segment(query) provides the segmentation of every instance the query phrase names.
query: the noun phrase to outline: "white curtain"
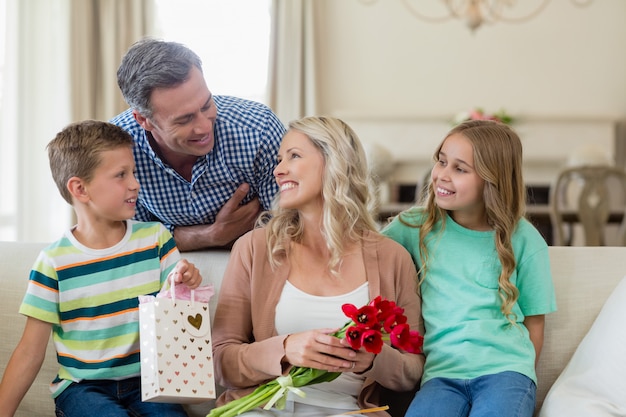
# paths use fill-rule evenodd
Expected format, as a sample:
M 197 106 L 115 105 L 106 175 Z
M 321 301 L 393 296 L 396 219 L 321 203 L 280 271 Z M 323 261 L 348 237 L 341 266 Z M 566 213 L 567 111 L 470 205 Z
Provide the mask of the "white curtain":
M 66 225 L 70 208 L 60 197 L 50 175 L 45 147 L 59 129 L 70 121 L 69 86 L 68 22 L 69 0 L 7 0 L 6 23 L 5 71 L 3 75 L 3 98 L 0 109 L 1 126 L 0 141 L 3 155 L 1 185 L 2 204 L 5 210 L 3 240 L 51 240 L 52 233 L 58 234 L 60 224 Z
M 6 11 L 5 41 L 5 64 L 2 83 L 3 87 L 0 111 L 0 240 L 37 241 L 51 241 L 58 238 L 72 223 L 72 208 L 62 199 L 50 175 L 46 147 L 47 143 L 65 126 L 73 121 L 91 118 L 106 120 L 125 108 L 116 81 L 116 70 L 123 53 L 149 26 L 149 0 L 6 0 Z
M 268 93 L 268 101 L 270 106 L 285 125 L 292 120 L 311 115 L 317 114 L 316 73 L 316 10 L 324 3 L 313 0 L 274 0 L 272 7 L 272 39 L 270 49 Z
M 152 0 L 73 0 L 71 10 L 72 114 L 74 120 L 94 119 L 101 120 L 108 120 L 128 107 L 119 90 L 116 77 L 117 69 L 124 54 L 131 45 L 145 35 L 154 33 L 154 6 Z
M 152 0 L 73 0 L 70 17 L 71 27 L 71 88 L 72 120 L 78 121 L 87 119 L 108 120 L 128 107 L 117 85 L 117 69 L 124 54 L 133 43 L 145 36 L 154 33 L 155 21 L 154 5 Z M 75 217 L 72 211 L 71 223 L 75 223 Z

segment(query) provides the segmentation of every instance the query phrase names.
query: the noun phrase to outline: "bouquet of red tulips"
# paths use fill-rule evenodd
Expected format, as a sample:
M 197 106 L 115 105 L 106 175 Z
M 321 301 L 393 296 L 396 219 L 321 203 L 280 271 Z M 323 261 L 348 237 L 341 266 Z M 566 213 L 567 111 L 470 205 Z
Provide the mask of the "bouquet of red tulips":
M 344 313 L 350 320 L 339 330 L 331 335 L 340 338 L 345 338 L 353 349 L 358 350 L 362 348 L 371 353 L 377 354 L 381 352 L 384 340 L 390 340 L 392 346 L 410 353 L 421 353 L 423 338 L 417 331 L 410 330 L 403 308 L 397 306 L 395 302 L 383 299 L 379 296 L 360 309 L 351 304 L 345 304 L 341 307 Z M 261 385 L 252 393 L 212 410 L 207 417 L 233 417 L 257 407 L 264 405 L 264 409 L 269 409 L 273 406 L 279 409 L 284 409 L 288 390 L 304 397 L 305 393 L 297 388 L 301 387 L 331 381 L 337 378 L 342 373 L 303 367 L 293 366 L 288 374 Z

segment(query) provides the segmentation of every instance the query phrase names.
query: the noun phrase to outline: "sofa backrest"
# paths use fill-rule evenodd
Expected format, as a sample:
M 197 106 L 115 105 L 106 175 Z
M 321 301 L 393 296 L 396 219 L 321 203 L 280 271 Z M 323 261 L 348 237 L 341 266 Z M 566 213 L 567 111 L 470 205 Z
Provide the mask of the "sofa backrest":
M 20 339 L 26 319 L 18 311 L 26 289 L 30 270 L 34 263 L 40 250 L 46 245 L 42 243 L 30 243 L 0 242 L 0 290 L 2 294 L 2 300 L 0 304 L 0 334 L 2 338 L 0 342 L 0 373 L 3 374 L 10 356 Z M 55 350 L 50 337 L 44 364 L 41 371 L 22 402 L 15 416 L 19 417 L 38 416 L 54 416 L 54 404 L 50 397 L 50 392 L 48 385 L 55 376 L 57 371 Z
M 537 369 L 538 385 L 536 410 L 539 410 L 547 392 L 570 359 L 579 344 L 595 320 L 605 301 L 626 273 L 626 247 L 549 247 L 551 267 L 555 287 L 558 311 L 546 316 L 544 343 Z
M 538 367 L 537 411 L 539 409 L 548 390 L 567 363 L 598 314 L 604 302 L 626 272 L 626 247 L 549 247 L 551 264 L 557 298 L 558 311 L 547 316 L 544 344 Z M 2 293 L 0 308 L 0 374 L 3 374 L 10 355 L 20 338 L 25 319 L 17 312 L 27 286 L 28 274 L 40 250 L 44 247 L 43 243 L 0 242 L 0 286 Z M 49 382 L 54 378 L 57 368 L 53 345 L 50 341 L 45 362 L 41 372 L 20 406 L 17 417 L 54 416 L 54 408 L 48 388 Z M 194 252 L 186 252 L 182 254 L 201 270 L 204 284 L 212 283 L 218 293 L 224 271 L 230 255 L 227 251 L 207 250 Z M 190 417 L 205 416 L 211 403 L 188 407 Z M 216 295 L 210 302 L 211 313 L 213 318 L 217 299 Z

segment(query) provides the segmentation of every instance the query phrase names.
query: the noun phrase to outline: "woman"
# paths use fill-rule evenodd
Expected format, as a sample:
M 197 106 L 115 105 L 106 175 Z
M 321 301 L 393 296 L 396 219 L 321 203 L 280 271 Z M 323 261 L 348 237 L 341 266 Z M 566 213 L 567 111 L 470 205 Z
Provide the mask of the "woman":
M 424 356 L 400 351 L 386 344 L 377 356 L 362 350 L 354 351 L 346 341 L 329 335 L 347 321 L 341 309 L 342 304 L 364 305 L 377 296 L 394 301 L 403 308 L 413 330 L 422 330 L 421 303 L 416 291 L 416 269 L 408 252 L 397 243 L 379 234 L 368 206 L 372 199 L 365 155 L 359 139 L 351 128 L 337 118 L 309 117 L 291 123 L 282 141 L 274 174 L 280 189 L 272 211 L 261 217 L 260 227 L 244 235 L 234 245 L 221 289 L 213 329 L 214 351 L 217 381 L 228 389 L 217 401 L 220 405 L 247 394 L 260 385 L 288 373 L 293 365 L 343 373 L 333 381 L 304 387 L 305 398 L 289 394 L 285 410 L 253 410 L 243 415 L 310 416 L 331 415 L 378 405 L 381 387 L 397 391 L 410 391 L 417 385 L 422 373 Z M 369 415 L 388 416 L 383 410 Z

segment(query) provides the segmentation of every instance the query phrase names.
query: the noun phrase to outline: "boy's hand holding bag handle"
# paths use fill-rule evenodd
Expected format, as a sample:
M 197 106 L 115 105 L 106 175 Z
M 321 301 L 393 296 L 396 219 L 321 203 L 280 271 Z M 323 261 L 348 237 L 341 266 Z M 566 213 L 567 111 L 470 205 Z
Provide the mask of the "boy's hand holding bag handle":
M 139 296 L 140 349 L 142 392 L 142 400 L 148 402 L 187 403 L 198 403 L 216 398 L 210 326 L 209 300 L 214 292 L 211 285 L 201 287 L 190 291 L 184 284 L 177 287 L 174 282 L 174 271 L 168 276 L 169 290 L 165 289 L 166 285 L 157 296 Z

